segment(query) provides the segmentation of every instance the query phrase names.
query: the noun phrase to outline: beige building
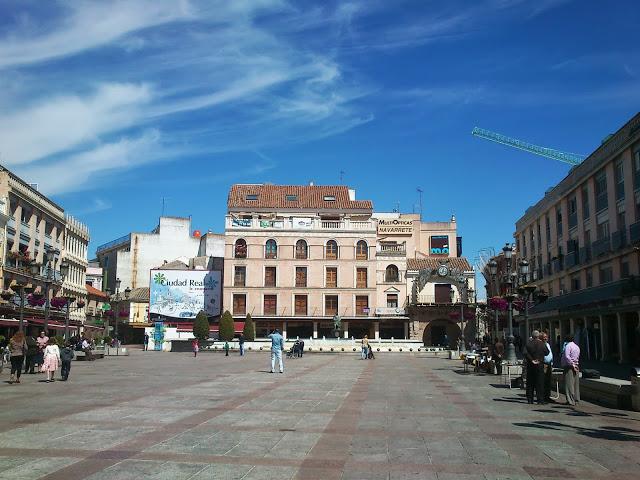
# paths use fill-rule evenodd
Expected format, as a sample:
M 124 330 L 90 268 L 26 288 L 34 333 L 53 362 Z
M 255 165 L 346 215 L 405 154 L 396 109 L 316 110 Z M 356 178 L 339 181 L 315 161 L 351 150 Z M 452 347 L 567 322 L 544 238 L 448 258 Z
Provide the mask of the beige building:
M 314 337 L 333 336 L 334 319 L 341 318 L 341 335 L 347 337 L 368 334 L 375 337 L 376 322 L 374 315 L 377 270 L 376 253 L 376 223 L 372 216 L 371 201 L 355 199 L 355 192 L 343 186 L 313 186 L 234 185 L 229 193 L 225 232 L 226 238 L 223 302 L 237 320 L 242 320 L 248 312 L 255 319 L 257 336 L 264 336 L 276 326 L 289 337 Z M 401 276 L 396 276 L 390 284 L 401 285 Z
M 532 309 L 531 328 L 548 328 L 554 337 L 570 333 L 582 342 L 584 358 L 599 359 L 611 359 L 621 362 L 640 360 L 640 285 L 637 280 L 640 273 L 639 251 L 640 239 L 640 114 L 637 114 L 579 165 L 573 168 L 563 180 L 549 191 L 517 221 L 515 235 L 518 253 L 529 261 L 532 272 L 531 280 L 540 288 L 545 289 L 550 296 L 548 300 Z
M 84 269 L 86 269 L 86 254 L 89 237 L 88 229 L 72 217 L 66 216 L 63 209 L 37 190 L 37 186 L 28 184 L 7 169 L 0 167 L 0 202 L 6 221 L 3 246 L 3 261 L 0 266 L 0 289 L 8 293 L 15 292 L 17 297 L 6 299 L 1 306 L 5 311 L 5 318 L 17 318 L 19 313 L 16 305 L 19 304 L 19 285 L 25 286 L 25 301 L 24 318 L 27 325 L 37 329 L 42 327 L 44 320 L 44 306 L 33 304 L 26 300 L 27 294 L 32 292 L 41 297 L 45 294 L 48 273 L 50 281 L 49 296 L 69 296 L 86 301 L 86 290 L 84 284 Z M 65 311 L 51 308 L 49 327 L 59 333 L 63 330 Z M 75 311 L 76 304 L 72 304 L 71 327 L 80 327 L 84 320 L 84 313 Z M 62 281 L 60 273 L 60 264 L 66 260 L 70 266 L 70 275 Z M 47 261 L 46 251 L 54 252 L 52 262 Z M 32 268 L 39 269 L 38 273 L 34 275 Z
M 417 214 L 373 213 L 371 201 L 356 201 L 354 191 L 344 186 L 279 186 L 259 185 L 234 185 L 229 193 L 226 223 L 226 241 L 223 302 L 238 322 L 249 312 L 256 322 L 258 337 L 277 327 L 289 337 L 334 337 L 334 321 L 340 320 L 340 336 L 358 338 L 366 334 L 372 338 L 421 339 L 431 319 L 424 308 L 415 311 L 420 318 L 415 320 L 408 316 L 410 305 L 433 305 L 437 288 L 434 282 L 427 282 L 417 291 L 416 279 L 420 271 L 411 269 L 422 264 L 414 262 L 428 257 L 436 265 L 440 259 L 445 264 L 459 252 L 455 218 L 448 222 L 421 222 Z M 451 282 L 439 277 L 446 286 L 447 303 L 451 304 Z M 469 267 L 465 274 L 473 287 L 473 270 Z

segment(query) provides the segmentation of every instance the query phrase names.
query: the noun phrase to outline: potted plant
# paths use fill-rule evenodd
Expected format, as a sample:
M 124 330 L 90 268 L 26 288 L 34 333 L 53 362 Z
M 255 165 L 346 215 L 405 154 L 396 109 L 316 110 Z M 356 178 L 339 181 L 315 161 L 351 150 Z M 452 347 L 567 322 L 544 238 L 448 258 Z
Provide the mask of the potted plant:
M 66 298 L 62 297 L 53 297 L 50 302 L 50 305 L 55 308 L 60 309 L 61 309 L 66 306 L 67 302 Z

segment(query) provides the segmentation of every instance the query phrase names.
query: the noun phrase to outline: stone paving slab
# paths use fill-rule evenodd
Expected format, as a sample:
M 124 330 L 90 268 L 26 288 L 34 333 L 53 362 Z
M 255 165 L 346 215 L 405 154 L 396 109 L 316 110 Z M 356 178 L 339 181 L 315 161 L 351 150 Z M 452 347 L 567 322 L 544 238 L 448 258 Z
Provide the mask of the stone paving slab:
M 522 391 L 501 386 L 498 377 L 463 373 L 458 362 L 413 354 L 381 355 L 374 361 L 360 361 L 358 355 L 310 355 L 287 362 L 285 375 L 267 373 L 268 353 L 248 353 L 245 357 L 204 354 L 195 359 L 188 353 L 133 352 L 129 357 L 110 357 L 98 362 L 75 362 L 69 382 L 42 383 L 40 375 L 25 375 L 21 385 L 7 385 L 5 375 L 0 375 L 0 477 L 4 479 L 262 479 L 465 479 L 502 480 L 590 478 L 623 480 L 637 477 L 640 470 L 640 414 L 585 404 L 572 409 L 559 404 L 528 406 Z

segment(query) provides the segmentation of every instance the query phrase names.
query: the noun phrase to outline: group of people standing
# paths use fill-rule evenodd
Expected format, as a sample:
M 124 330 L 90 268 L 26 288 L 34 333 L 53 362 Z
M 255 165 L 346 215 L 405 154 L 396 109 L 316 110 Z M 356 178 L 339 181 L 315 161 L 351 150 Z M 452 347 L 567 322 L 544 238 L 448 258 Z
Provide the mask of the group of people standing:
M 551 400 L 551 388 L 554 359 L 553 352 L 549 342 L 548 333 L 535 330 L 525 346 L 526 388 L 526 396 L 529 404 L 534 404 L 534 394 L 538 404 L 548 404 Z M 565 390 L 566 404 L 573 406 L 580 402 L 579 367 L 580 349 L 571 336 L 567 335 L 560 351 L 560 365 L 563 371 L 563 377 Z
M 71 343 L 65 345 L 61 351 L 54 338 L 48 337 L 43 330 L 37 338 L 30 335 L 25 335 L 22 331 L 18 331 L 10 339 L 8 346 L 11 364 L 11 371 L 9 384 L 20 384 L 24 366 L 24 374 L 34 374 L 37 366 L 38 372 L 43 372 L 47 374 L 46 382 L 54 382 L 54 372 L 60 367 L 62 380 L 66 381 L 69 376 L 71 361 L 75 357 Z
M 365 335 L 362 340 L 361 343 L 361 359 L 363 360 L 370 359 L 374 359 L 375 357 L 373 353 L 372 348 L 369 342 L 368 337 L 369 336 Z

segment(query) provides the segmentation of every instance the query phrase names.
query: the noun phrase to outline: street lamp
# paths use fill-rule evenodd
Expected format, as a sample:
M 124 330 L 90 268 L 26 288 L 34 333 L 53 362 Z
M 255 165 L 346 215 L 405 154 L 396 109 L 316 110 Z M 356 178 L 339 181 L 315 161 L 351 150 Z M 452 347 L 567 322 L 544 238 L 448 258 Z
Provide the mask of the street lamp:
M 116 308 L 114 312 L 115 324 L 115 328 L 116 350 L 116 356 L 120 355 L 119 354 L 119 347 L 120 343 L 118 331 L 119 329 L 119 311 L 120 303 L 121 299 L 119 290 L 121 285 L 121 281 L 118 277 L 115 282 L 116 294 L 115 292 L 114 301 Z M 124 292 L 124 299 L 128 300 L 131 290 L 128 286 Z
M 20 293 L 20 299 L 19 322 L 19 331 L 21 332 L 24 330 L 23 326 L 24 322 L 24 313 L 25 299 L 25 295 L 34 291 L 33 287 L 30 287 L 25 284 L 17 284 L 14 286 Z
M 492 259 L 489 263 L 489 270 L 494 286 L 497 286 L 496 281 L 497 271 L 498 265 L 495 259 Z M 494 307 L 495 334 L 497 340 L 499 332 L 498 309 Z M 500 292 L 496 290 L 497 294 Z
M 74 297 L 69 296 L 65 296 L 66 302 L 66 310 L 65 327 L 65 331 L 64 335 L 65 341 L 69 341 L 69 334 L 70 312 L 70 304 L 76 301 L 76 298 Z
M 50 286 L 53 281 L 54 273 L 53 265 L 56 257 L 60 252 L 58 249 L 47 249 L 44 257 L 46 261 L 45 289 L 45 307 L 43 327 L 44 332 L 48 335 L 48 324 L 50 312 Z
M 509 331 L 508 344 L 506 350 L 506 359 L 508 363 L 515 363 L 517 359 L 515 349 L 513 331 L 513 313 L 512 304 L 515 297 L 513 293 L 513 286 L 516 280 L 517 275 L 511 273 L 512 265 L 513 246 L 509 243 L 506 243 L 502 250 L 506 263 L 507 270 L 506 281 L 506 293 L 505 298 L 508 303 L 508 321 Z

